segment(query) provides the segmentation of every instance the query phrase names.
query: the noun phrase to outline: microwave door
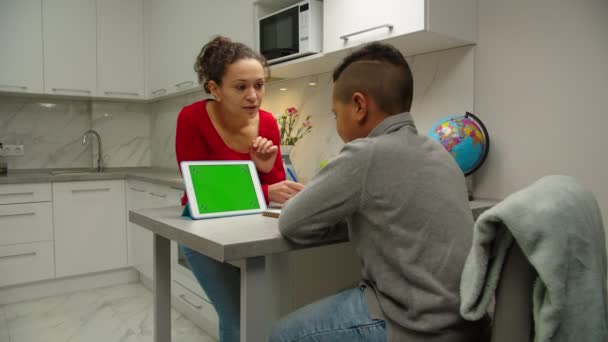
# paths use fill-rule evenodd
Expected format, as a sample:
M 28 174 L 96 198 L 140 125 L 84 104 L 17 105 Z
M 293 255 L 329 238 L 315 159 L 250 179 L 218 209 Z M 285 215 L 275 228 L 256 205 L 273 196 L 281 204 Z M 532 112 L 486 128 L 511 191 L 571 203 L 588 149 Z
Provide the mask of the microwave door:
M 297 6 L 293 8 L 261 20 L 260 23 L 260 50 L 263 56 L 268 60 L 270 60 L 299 53 L 299 12 Z

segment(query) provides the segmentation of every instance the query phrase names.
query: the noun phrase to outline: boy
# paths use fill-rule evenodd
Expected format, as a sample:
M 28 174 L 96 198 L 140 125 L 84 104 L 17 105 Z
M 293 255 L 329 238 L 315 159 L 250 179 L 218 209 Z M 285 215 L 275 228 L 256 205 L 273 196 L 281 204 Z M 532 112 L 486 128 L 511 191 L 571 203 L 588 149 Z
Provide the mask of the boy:
M 473 221 L 467 198 L 464 176 L 453 159 L 441 145 L 418 133 L 409 112 L 413 94 L 413 80 L 408 64 L 400 52 L 390 45 L 372 43 L 351 54 L 333 72 L 333 106 L 338 134 L 346 144 L 339 154 L 309 182 L 307 186 L 284 206 L 279 221 L 280 232 L 288 239 L 298 244 L 311 244 L 348 235 L 362 261 L 362 280 L 359 286 L 307 306 L 287 316 L 274 327 L 270 341 L 332 341 L 398 341 L 402 342 L 419 341 L 475 341 L 484 324 L 467 322 L 459 315 L 459 285 L 462 268 L 471 245 Z

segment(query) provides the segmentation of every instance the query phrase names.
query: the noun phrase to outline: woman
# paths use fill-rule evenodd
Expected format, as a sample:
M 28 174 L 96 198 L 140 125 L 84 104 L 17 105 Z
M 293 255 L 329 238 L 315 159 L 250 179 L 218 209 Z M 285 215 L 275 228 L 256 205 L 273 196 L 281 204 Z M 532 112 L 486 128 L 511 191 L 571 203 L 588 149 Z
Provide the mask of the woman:
M 176 135 L 176 155 L 178 164 L 185 160 L 252 160 L 256 166 L 266 200 L 281 203 L 286 201 L 302 189 L 303 185 L 285 180 L 285 172 L 279 152 L 280 137 L 277 122 L 271 114 L 260 109 L 265 89 L 265 59 L 246 45 L 232 41 L 224 37 L 217 37 L 205 45 L 196 59 L 194 68 L 205 91 L 213 96 L 213 100 L 198 101 L 183 108 L 178 116 Z M 240 270 L 234 266 L 216 261 L 186 247 L 180 246 L 194 274 L 217 311 L 220 322 L 220 342 L 240 341 Z M 181 205 L 186 205 L 187 199 L 184 194 Z

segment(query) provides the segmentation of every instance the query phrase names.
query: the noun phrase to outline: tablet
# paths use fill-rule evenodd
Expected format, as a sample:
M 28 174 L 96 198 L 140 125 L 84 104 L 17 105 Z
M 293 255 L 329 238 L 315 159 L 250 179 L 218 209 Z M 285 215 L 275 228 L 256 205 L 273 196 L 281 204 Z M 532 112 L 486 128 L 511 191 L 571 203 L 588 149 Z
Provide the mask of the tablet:
M 255 166 L 252 161 L 183 161 L 180 165 L 192 218 L 199 219 L 260 213 L 266 209 L 266 203 Z

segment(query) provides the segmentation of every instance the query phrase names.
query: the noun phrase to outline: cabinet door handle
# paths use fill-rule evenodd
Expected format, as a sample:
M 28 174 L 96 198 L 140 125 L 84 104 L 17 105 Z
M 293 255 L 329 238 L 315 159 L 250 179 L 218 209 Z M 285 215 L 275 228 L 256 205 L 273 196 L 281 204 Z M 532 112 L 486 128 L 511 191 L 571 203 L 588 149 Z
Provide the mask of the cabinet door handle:
M 165 194 L 160 194 L 152 192 L 149 192 L 150 195 L 157 197 L 164 198 L 168 196 Z
M 187 85 L 187 86 L 191 86 L 195 84 L 194 83 L 193 81 L 186 81 L 179 83 L 174 86 L 180 89 Z
M 33 192 L 22 192 L 18 193 L 4 193 L 0 194 L 0 196 L 17 196 L 32 195 L 35 193 Z
M 0 88 L 3 88 L 9 90 L 14 90 L 23 92 L 27 91 L 27 86 L 10 85 L 6 84 L 2 84 L 1 86 L 0 84 Z
M 32 216 L 36 214 L 33 212 L 27 212 L 25 213 L 16 213 L 2 214 L 1 213 L 0 218 L 12 217 L 21 216 Z
M 29 252 L 31 253 L 23 253 L 19 254 L 11 255 L 0 256 L 0 260 L 7 259 L 13 259 L 13 258 L 34 256 L 38 253 L 34 252 Z
M 120 96 L 132 96 L 139 97 L 140 95 L 139 93 L 133 92 L 128 92 L 110 91 L 106 91 L 103 93 L 109 96 L 117 95 Z
M 201 305 L 197 305 L 193 303 L 187 299 L 185 294 L 180 294 L 179 296 L 183 301 L 187 303 L 193 307 L 198 310 L 202 309 L 203 306 Z
M 163 88 L 162 88 L 160 89 L 159 89 L 152 91 L 152 95 L 157 96 L 163 95 L 167 93 L 167 90 Z
M 111 190 L 108 188 L 99 188 L 97 189 L 74 189 L 73 188 L 72 193 L 77 193 L 94 192 L 107 192 Z
M 389 32 L 393 31 L 394 26 L 391 24 L 383 24 L 381 25 L 375 26 L 370 28 L 355 32 L 344 35 L 339 37 L 341 39 L 345 41 L 343 42 L 347 42 L 350 37 L 364 33 L 374 30 L 387 27 Z
M 56 93 L 78 93 L 91 94 L 91 92 L 90 90 L 82 89 L 78 89 L 60 88 L 52 88 L 51 90 Z
M 130 191 L 131 190 L 138 192 L 146 192 L 145 190 L 139 189 L 132 187 L 130 187 Z

